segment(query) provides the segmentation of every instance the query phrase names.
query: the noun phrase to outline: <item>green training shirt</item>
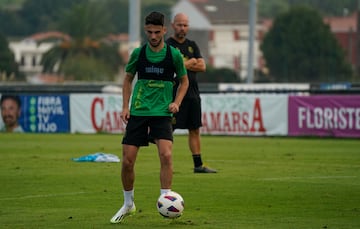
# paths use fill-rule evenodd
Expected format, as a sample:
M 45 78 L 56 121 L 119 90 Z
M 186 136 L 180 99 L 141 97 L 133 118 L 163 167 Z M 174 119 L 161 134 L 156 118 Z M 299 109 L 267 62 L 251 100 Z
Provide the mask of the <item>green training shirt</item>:
M 173 101 L 173 81 L 168 79 L 169 77 L 162 79 L 163 67 L 168 69 L 173 67 L 176 77 L 181 78 L 187 74 L 186 69 L 184 65 L 182 56 L 180 52 L 174 48 L 170 46 L 170 50 L 173 64 L 173 66 L 160 66 L 161 68 L 156 64 L 169 62 L 165 59 L 167 52 L 167 45 L 165 44 L 163 49 L 158 52 L 153 52 L 147 44 L 145 48 L 146 63 L 154 63 L 155 67 L 151 66 L 146 66 L 146 71 L 157 77 L 139 77 L 135 84 L 131 99 L 130 112 L 131 115 L 140 116 L 172 116 L 172 113 L 168 109 L 169 104 Z M 142 47 L 139 47 L 133 50 L 125 71 L 134 75 L 139 72 L 138 67 L 141 68 L 138 64 L 139 61 L 145 62 L 139 59 Z M 174 75 L 170 76 L 174 78 Z

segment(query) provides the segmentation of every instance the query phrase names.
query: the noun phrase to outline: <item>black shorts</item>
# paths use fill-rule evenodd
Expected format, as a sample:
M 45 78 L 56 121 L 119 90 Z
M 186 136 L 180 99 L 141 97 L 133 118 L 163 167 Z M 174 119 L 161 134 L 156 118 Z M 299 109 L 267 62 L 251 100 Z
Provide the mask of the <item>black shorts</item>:
M 168 140 L 173 141 L 173 132 L 171 124 L 171 116 L 131 116 L 127 124 L 125 133 L 121 144 L 133 145 L 138 146 L 148 146 L 151 141 L 153 144 L 155 139 L 164 139 Z
M 179 112 L 174 115 L 173 120 L 173 129 L 191 129 L 189 130 L 201 128 L 200 127 L 202 126 L 202 121 L 201 117 L 202 113 L 201 108 L 201 99 L 199 98 L 186 98 L 185 100 L 184 98 L 180 107 Z

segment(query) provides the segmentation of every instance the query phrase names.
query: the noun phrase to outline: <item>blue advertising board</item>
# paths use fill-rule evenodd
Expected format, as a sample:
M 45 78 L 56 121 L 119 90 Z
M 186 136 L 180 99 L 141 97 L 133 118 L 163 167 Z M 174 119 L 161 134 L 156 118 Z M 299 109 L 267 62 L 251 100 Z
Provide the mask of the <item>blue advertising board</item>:
M 49 133 L 70 132 L 69 109 L 69 95 L 21 95 L 20 98 L 22 103 L 21 106 L 21 115 L 19 121 L 25 132 L 40 133 Z

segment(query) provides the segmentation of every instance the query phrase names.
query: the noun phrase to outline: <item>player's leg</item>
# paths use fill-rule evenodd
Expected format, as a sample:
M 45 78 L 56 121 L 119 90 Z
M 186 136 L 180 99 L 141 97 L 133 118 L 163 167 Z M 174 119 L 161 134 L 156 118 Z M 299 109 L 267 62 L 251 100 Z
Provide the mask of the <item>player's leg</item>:
M 123 139 L 123 147 L 121 176 L 123 188 L 124 202 L 123 206 L 118 211 L 110 220 L 111 223 L 118 223 L 122 222 L 125 217 L 131 215 L 135 214 L 136 208 L 134 202 L 134 187 L 135 173 L 134 169 L 137 155 L 140 146 L 144 146 L 148 144 L 148 127 L 146 123 L 146 119 L 139 117 L 135 117 L 131 116 L 126 128 L 126 134 Z
M 173 172 L 172 153 L 173 137 L 171 119 L 171 117 L 153 117 L 150 122 L 149 127 L 150 125 L 150 138 L 154 140 L 157 146 L 160 162 L 160 181 L 161 187 L 160 192 L 163 193 L 171 190 Z
M 200 128 L 202 125 L 202 120 L 201 99 L 199 98 L 194 98 L 190 104 L 191 115 L 189 114 L 187 122 L 188 134 L 188 142 L 190 150 L 192 154 L 194 165 L 194 173 L 216 173 L 217 171 L 206 166 L 204 166 L 202 161 L 201 154 L 201 143 Z
M 130 191 L 134 189 L 135 172 L 134 171 L 135 163 L 139 147 L 138 146 L 123 144 L 122 164 L 121 175 L 122 182 L 124 191 Z
M 201 147 L 200 130 L 198 129 L 189 129 L 188 137 L 188 141 L 189 147 L 193 155 L 196 155 L 200 153 L 201 151 Z
M 171 189 L 173 173 L 172 152 L 172 142 L 168 140 L 162 139 L 158 139 L 160 140 L 156 140 L 156 142 L 158 150 L 160 162 L 160 181 L 162 193 L 165 190 L 170 191 Z
M 134 185 L 135 175 L 134 168 L 137 155 L 139 147 L 131 145 L 123 144 L 123 152 L 122 163 L 121 176 L 123 188 L 124 202 L 123 206 L 119 210 L 110 220 L 111 223 L 119 223 L 127 216 L 135 214 L 136 210 L 134 199 Z

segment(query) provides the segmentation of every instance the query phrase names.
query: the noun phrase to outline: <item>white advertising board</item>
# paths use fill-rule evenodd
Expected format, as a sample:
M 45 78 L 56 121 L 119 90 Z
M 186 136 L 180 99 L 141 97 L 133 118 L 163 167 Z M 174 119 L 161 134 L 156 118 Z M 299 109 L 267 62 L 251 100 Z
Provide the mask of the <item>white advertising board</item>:
M 70 94 L 70 111 L 71 118 L 70 116 L 71 133 L 95 133 L 99 132 L 114 133 L 123 133 L 125 126 L 121 119 L 120 115 L 122 108 L 122 99 L 121 95 L 105 94 Z
M 206 94 L 202 95 L 202 117 L 203 125 L 200 131 L 204 134 L 217 135 L 287 135 L 288 129 L 288 95 L 266 94 L 237 94 Z
M 280 135 L 287 135 L 288 127 L 288 95 L 265 95 L 261 94 L 257 95 L 235 94 L 205 94 L 201 96 L 202 100 L 202 117 L 203 125 L 200 131 L 204 134 L 215 135 Z M 122 105 L 122 100 L 121 95 L 101 94 L 72 94 L 70 97 L 70 121 L 72 133 L 95 133 L 99 132 L 116 133 L 123 133 L 126 128 L 120 117 Z M 186 130 L 178 130 L 174 133 L 186 133 Z

